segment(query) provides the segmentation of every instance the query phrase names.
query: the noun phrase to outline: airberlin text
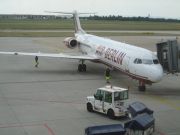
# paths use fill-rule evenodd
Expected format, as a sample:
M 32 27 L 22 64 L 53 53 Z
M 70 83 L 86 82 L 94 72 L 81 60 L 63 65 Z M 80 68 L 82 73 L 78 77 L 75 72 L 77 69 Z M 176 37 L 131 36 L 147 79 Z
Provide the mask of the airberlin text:
M 118 64 L 122 65 L 122 62 L 126 54 L 127 53 L 122 52 L 118 50 L 109 48 L 105 49 L 105 47 L 101 46 L 99 46 L 96 51 L 96 53 L 97 55 L 102 56 L 104 53 L 104 58 L 109 60 L 110 61 L 111 61 Z
M 126 54 L 126 53 L 121 52 L 115 49 L 108 48 L 107 50 L 106 48 L 105 54 L 105 58 L 109 60 L 118 64 L 122 65 L 122 62 Z

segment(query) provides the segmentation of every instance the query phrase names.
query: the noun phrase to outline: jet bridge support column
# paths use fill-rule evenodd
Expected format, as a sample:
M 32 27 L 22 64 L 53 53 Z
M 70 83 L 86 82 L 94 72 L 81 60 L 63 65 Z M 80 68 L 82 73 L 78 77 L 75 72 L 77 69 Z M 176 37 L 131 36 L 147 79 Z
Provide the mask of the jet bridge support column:
M 178 73 L 180 72 L 180 44 L 178 44 L 178 40 L 177 39 L 175 40 L 169 40 L 165 42 L 161 42 L 156 44 L 157 50 L 157 56 L 164 70 L 164 72 L 169 73 L 173 73 L 171 74 Z

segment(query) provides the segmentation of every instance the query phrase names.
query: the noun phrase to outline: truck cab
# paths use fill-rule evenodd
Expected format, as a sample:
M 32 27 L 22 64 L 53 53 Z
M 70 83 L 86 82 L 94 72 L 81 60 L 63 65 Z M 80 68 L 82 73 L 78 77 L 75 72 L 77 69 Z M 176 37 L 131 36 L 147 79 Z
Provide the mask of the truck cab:
M 126 107 L 125 102 L 129 97 L 128 93 L 128 89 L 118 87 L 106 86 L 105 87 L 99 88 L 97 89 L 95 94 L 93 95 L 95 96 L 88 96 L 87 99 L 87 109 L 89 112 L 93 112 L 94 111 L 99 112 L 105 114 L 107 114 L 109 118 L 114 119 L 115 117 L 128 116 L 129 113 L 128 112 Z

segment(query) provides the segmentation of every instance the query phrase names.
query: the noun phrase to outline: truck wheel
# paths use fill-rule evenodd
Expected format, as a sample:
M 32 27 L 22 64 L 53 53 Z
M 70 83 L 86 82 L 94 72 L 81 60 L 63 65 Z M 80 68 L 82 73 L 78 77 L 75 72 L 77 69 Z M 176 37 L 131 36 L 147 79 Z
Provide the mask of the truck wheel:
M 111 119 L 115 119 L 114 112 L 112 109 L 109 109 L 107 113 L 108 117 Z
M 89 112 L 93 112 L 93 108 L 91 104 L 92 103 L 87 103 L 87 109 Z

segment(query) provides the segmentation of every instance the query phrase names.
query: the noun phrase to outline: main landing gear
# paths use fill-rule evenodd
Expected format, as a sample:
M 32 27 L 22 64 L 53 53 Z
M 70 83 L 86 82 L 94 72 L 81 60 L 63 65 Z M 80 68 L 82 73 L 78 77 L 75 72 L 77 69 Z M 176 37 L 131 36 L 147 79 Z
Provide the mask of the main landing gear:
M 145 91 L 146 89 L 145 82 L 143 81 L 139 81 L 139 87 L 138 85 L 139 91 Z
M 81 60 L 82 63 L 78 65 L 78 71 L 81 72 L 86 72 L 86 63 L 85 65 L 83 60 Z

